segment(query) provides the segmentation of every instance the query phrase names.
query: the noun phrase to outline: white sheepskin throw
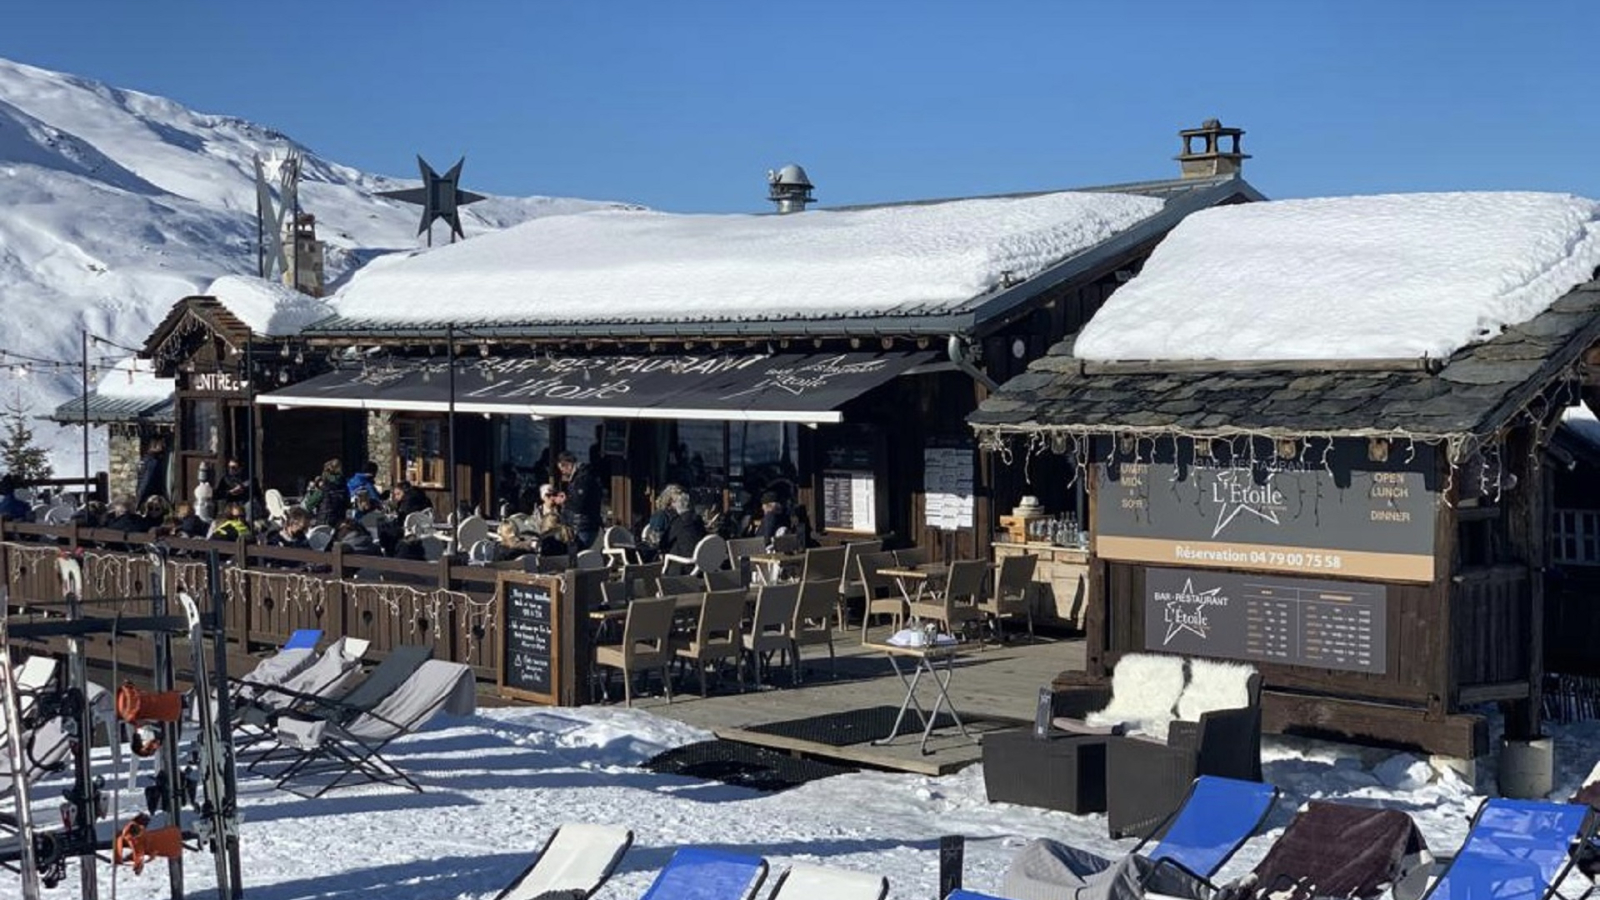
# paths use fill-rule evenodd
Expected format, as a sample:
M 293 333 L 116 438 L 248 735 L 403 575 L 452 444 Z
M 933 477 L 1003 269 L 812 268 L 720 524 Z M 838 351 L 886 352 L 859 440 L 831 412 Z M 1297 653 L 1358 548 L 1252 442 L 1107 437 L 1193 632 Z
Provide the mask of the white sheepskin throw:
M 1185 679 L 1182 657 L 1147 654 L 1129 654 L 1119 660 L 1112 675 L 1112 698 L 1104 709 L 1085 717 L 1086 724 L 1095 725 L 1127 724 L 1129 733 L 1144 733 L 1164 739 L 1167 728 L 1174 715 L 1174 707 L 1184 687 Z
M 1177 703 L 1178 718 L 1188 721 L 1197 721 L 1202 713 L 1216 710 L 1246 707 L 1249 701 L 1248 680 L 1256 672 L 1251 665 L 1191 657 L 1189 681 Z

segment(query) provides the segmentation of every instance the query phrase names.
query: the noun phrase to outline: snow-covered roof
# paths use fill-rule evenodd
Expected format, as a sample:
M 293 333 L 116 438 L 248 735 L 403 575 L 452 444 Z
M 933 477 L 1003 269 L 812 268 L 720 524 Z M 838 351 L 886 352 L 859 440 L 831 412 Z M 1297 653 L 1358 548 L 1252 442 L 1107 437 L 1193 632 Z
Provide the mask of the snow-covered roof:
M 248 276 L 228 275 L 215 279 L 204 293 L 214 297 L 255 334 L 270 336 L 286 336 L 296 334 L 311 323 L 328 317 L 333 311 L 326 301 L 304 294 L 278 282 Z
M 174 395 L 175 379 L 158 377 L 154 374 L 153 361 L 130 356 L 116 362 L 99 380 L 93 392 L 104 397 L 134 400 L 161 400 Z
M 1584 403 L 1580 402 L 1569 407 L 1564 411 L 1562 420 L 1564 425 L 1571 430 L 1573 434 L 1600 451 L 1600 421 Z
M 1368 196 L 1278 201 L 1212 208 L 1188 216 L 1157 248 L 1139 274 L 1115 293 L 1077 337 L 1074 355 L 1087 360 L 1233 360 L 1445 358 L 1461 347 L 1493 337 L 1507 325 L 1528 321 L 1576 285 L 1589 281 L 1600 264 L 1599 202 L 1566 194 L 1483 192 Z
M 379 259 L 361 272 L 331 300 L 342 318 L 380 323 L 527 323 L 545 321 L 791 319 L 954 308 L 1002 284 L 1029 277 L 1160 212 L 1162 200 L 1129 194 L 1064 192 L 1024 197 L 991 198 L 785 215 L 687 215 L 642 211 L 603 211 L 543 219 L 404 258 Z

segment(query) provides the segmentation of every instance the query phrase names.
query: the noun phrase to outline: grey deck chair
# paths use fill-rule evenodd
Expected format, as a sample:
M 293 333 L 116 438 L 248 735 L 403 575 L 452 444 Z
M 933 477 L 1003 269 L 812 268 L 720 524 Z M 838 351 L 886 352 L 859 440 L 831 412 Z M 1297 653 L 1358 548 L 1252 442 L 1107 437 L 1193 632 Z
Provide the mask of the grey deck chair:
M 235 733 L 239 740 L 237 749 L 242 750 L 271 739 L 274 722 L 280 712 L 297 704 L 305 705 L 316 702 L 312 698 L 330 698 L 342 695 L 360 674 L 361 662 L 370 642 L 364 639 L 345 637 L 336 641 L 306 667 L 276 683 L 262 683 L 254 679 L 254 672 L 240 679 L 239 692 L 249 691 L 234 707 Z
M 289 703 L 270 712 L 265 729 L 272 747 L 261 757 L 252 762 L 249 768 L 253 772 L 264 762 L 282 757 L 277 751 L 283 746 L 277 735 L 277 722 L 286 714 L 338 722 L 345 721 L 371 708 L 397 689 L 432 656 L 432 647 L 427 645 L 399 645 L 391 650 L 375 669 L 352 688 L 339 692 L 331 688 L 318 693 L 297 693 L 280 686 L 274 693 L 288 695 L 291 699 Z M 340 680 L 346 684 L 354 678 L 354 673 L 346 673 Z
M 622 827 L 575 823 L 557 826 L 534 861 L 494 900 L 537 900 L 551 896 L 577 898 L 590 898 L 609 880 L 633 842 L 633 832 Z
M 796 863 L 779 876 L 767 900 L 811 900 L 816 897 L 831 900 L 883 900 L 888 896 L 889 883 L 885 876 L 830 867 Z
M 381 755 L 383 748 L 398 737 L 419 730 L 441 712 L 467 716 L 475 710 L 476 682 L 470 665 L 429 659 L 422 662 L 407 678 L 377 701 L 350 716 L 320 716 L 291 713 L 279 719 L 278 732 L 281 744 L 301 755 L 277 776 L 278 787 L 287 787 L 290 781 L 327 770 L 336 776 L 309 793 L 293 791 L 314 798 L 342 785 L 369 782 L 393 784 L 421 793 L 422 787 Z

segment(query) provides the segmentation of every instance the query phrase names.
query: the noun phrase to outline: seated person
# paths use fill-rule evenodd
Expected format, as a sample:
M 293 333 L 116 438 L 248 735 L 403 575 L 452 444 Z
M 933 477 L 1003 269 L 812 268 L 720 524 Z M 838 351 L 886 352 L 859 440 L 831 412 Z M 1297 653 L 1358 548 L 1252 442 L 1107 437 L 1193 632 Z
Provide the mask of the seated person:
M 771 548 L 776 537 L 780 534 L 788 534 L 792 528 L 792 519 L 775 493 L 768 491 L 761 495 L 761 514 L 758 534 L 764 541 L 766 547 Z
M 210 531 L 209 537 L 213 539 L 232 540 L 250 536 L 251 530 L 245 519 L 244 504 L 237 502 L 225 504 L 223 515 L 214 522 Z
M 109 515 L 100 527 L 127 532 L 142 532 L 148 530 L 150 526 L 145 520 L 134 508 L 133 501 L 128 497 L 120 497 L 112 502 Z
M 493 562 L 501 562 L 516 559 L 528 554 L 536 552 L 537 548 L 534 543 L 518 533 L 515 523 L 508 521 L 501 521 L 498 530 L 498 542 L 494 550 Z
M 376 504 L 382 498 L 376 483 L 376 476 L 379 468 L 375 462 L 368 460 L 362 466 L 360 470 L 351 476 L 346 483 L 346 488 L 353 502 L 364 495 Z
M 196 514 L 193 504 L 188 501 L 180 501 L 175 505 L 169 518 L 170 535 L 181 537 L 199 539 L 206 537 L 209 531 L 209 525 Z
M 381 555 L 381 549 L 366 527 L 358 522 L 348 520 L 338 525 L 333 539 L 340 544 L 344 553 L 364 555 Z
M 268 545 L 294 549 L 311 549 L 306 536 L 311 524 L 309 514 L 302 508 L 296 507 L 287 511 L 284 525 L 278 530 L 270 534 L 267 539 Z
M 668 525 L 666 534 L 661 546 L 662 553 L 685 558 L 692 558 L 698 543 L 708 534 L 704 520 L 692 508 L 688 494 L 679 494 L 674 501 L 674 516 Z
M 403 520 L 406 516 L 416 512 L 431 511 L 432 507 L 425 493 L 420 489 L 405 480 L 395 483 L 391 491 L 391 504 L 397 517 Z
M 572 551 L 575 538 L 572 528 L 564 521 L 559 511 L 545 513 L 541 518 L 538 547 L 538 553 L 542 556 L 556 555 L 565 556 Z

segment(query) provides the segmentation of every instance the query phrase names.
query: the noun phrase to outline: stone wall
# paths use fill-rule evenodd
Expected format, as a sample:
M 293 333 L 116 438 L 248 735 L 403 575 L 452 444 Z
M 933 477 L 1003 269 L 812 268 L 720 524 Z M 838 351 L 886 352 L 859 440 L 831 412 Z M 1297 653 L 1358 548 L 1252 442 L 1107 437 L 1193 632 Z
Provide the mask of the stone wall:
M 141 437 L 138 425 L 112 424 L 109 428 L 109 445 L 108 490 L 112 498 L 134 495 L 137 485 L 137 475 L 141 453 Z
M 371 411 L 367 419 L 367 458 L 378 464 L 378 483 L 386 488 L 393 482 L 393 462 L 397 454 L 397 445 L 392 413 L 387 411 Z

